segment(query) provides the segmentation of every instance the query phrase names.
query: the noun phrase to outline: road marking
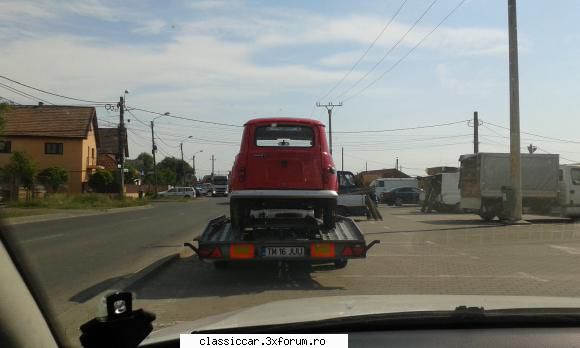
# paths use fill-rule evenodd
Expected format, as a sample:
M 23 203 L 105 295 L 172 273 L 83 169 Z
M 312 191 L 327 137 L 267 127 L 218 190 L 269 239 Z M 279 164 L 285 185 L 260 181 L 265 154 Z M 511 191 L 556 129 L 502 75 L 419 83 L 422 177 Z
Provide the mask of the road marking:
M 468 257 L 472 259 L 480 259 L 480 257 L 471 255 L 467 253 L 463 252 L 459 252 L 456 254 L 463 256 Z
M 464 257 L 464 255 L 454 254 L 367 254 L 367 257 Z
M 23 243 L 28 242 L 32 242 L 45 240 L 50 239 L 61 237 L 65 235 L 64 233 L 60 233 L 58 234 L 54 234 L 42 237 L 30 239 L 22 240 L 21 242 Z
M 393 229 L 392 228 L 386 225 L 383 225 L 383 228 L 391 230 L 389 229 Z
M 449 274 L 427 275 L 398 275 L 394 274 L 382 275 L 317 275 L 315 278 L 359 278 L 382 279 L 457 279 L 521 279 L 525 279 L 540 282 L 547 282 L 549 281 L 523 272 L 519 272 L 514 275 L 453 275 Z
M 432 241 L 427 240 L 426 239 L 425 244 L 435 245 L 439 245 L 438 244 Z
M 548 245 L 551 247 L 565 252 L 572 255 L 580 255 L 580 249 L 576 248 L 562 246 L 556 245 Z
M 546 279 L 541 278 L 536 276 L 534 276 L 528 273 L 524 272 L 518 272 L 518 274 L 525 278 L 538 281 L 541 282 L 548 282 L 548 280 Z

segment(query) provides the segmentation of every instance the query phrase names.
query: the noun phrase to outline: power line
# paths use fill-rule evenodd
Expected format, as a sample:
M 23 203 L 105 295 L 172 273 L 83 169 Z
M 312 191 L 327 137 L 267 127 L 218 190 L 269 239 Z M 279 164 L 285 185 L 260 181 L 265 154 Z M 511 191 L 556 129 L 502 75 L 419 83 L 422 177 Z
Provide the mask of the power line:
M 570 162 L 578 163 L 578 161 L 572 160 L 562 156 L 563 155 L 559 154 L 558 155 L 560 158 Z M 539 150 L 548 154 L 552 154 L 552 152 L 550 152 L 542 148 L 536 146 L 538 150 Z
M 371 148 L 373 149 L 357 148 L 356 151 L 359 152 L 364 152 L 387 151 L 401 151 L 419 149 L 423 149 L 435 147 L 441 147 L 459 145 L 472 144 L 472 142 L 456 142 L 458 143 L 436 144 L 425 144 L 421 146 L 415 147 L 390 148 Z
M 36 102 L 40 101 L 49 104 L 54 104 L 48 101 L 47 101 L 35 96 L 19 90 L 17 89 L 2 83 L 0 83 L 0 86 L 14 93 L 24 97 L 35 101 Z
M 373 72 L 390 54 L 390 53 L 400 45 L 406 37 L 419 23 L 424 17 L 439 0 L 433 0 L 430 4 L 426 9 L 418 18 L 412 25 L 399 39 L 373 67 L 364 75 L 355 82 L 355 83 L 338 95 L 336 99 L 340 99 L 341 98 L 353 89 Z
M 242 127 L 244 126 L 231 124 L 223 123 L 208 121 L 201 120 L 187 117 L 174 115 L 169 113 L 162 113 L 144 109 L 137 108 L 135 107 L 131 107 L 131 110 L 135 110 L 144 112 L 157 115 L 163 116 L 171 118 L 186 120 L 195 122 L 225 126 L 234 127 Z
M 545 139 L 554 140 L 566 143 L 569 143 L 580 144 L 580 141 L 576 141 L 565 139 L 558 138 L 540 135 L 538 134 L 528 132 L 520 131 L 522 134 L 526 134 L 532 136 Z M 504 129 L 509 131 L 509 128 L 505 127 L 486 121 L 482 125 L 488 124 L 494 126 L 498 128 Z
M 128 109 L 126 111 L 131 115 L 132 115 L 134 119 L 135 119 L 140 123 L 147 127 L 151 126 L 150 125 L 141 120 L 134 114 Z
M 372 86 L 393 70 L 404 60 L 416 49 L 434 33 L 455 11 L 461 7 L 466 0 L 461 0 L 441 21 L 414 46 L 404 55 L 398 60 L 393 64 L 384 72 L 377 78 L 356 93 L 343 100 L 346 101 L 350 100 L 360 95 L 364 91 Z
M 462 121 L 457 121 L 453 122 L 437 124 L 421 126 L 402 128 L 387 129 L 379 130 L 369 130 L 347 131 L 335 131 L 334 133 L 346 134 L 350 134 L 357 133 L 355 134 L 364 133 L 373 133 L 388 132 L 392 132 L 406 130 L 410 130 L 430 128 L 440 127 L 458 124 L 463 123 L 468 121 L 470 120 L 460 120 Z
M 345 80 L 354 70 L 367 55 L 372 48 L 373 48 L 376 43 L 382 36 L 391 24 L 401 11 L 404 6 L 408 0 L 404 0 L 387 23 L 382 29 L 370 45 L 366 49 L 360 57 L 353 65 L 347 73 L 322 97 L 318 98 L 318 100 L 322 100 L 332 93 L 336 88 L 342 84 Z
M 70 100 L 78 101 L 87 103 L 102 104 L 112 104 L 112 103 L 116 104 L 116 102 L 105 102 L 83 99 L 79 98 L 75 98 L 52 92 L 48 91 L 38 88 L 32 86 L 12 79 L 5 76 L 0 75 L 0 78 L 4 79 L 17 84 L 37 91 L 40 92 L 51 95 Z
M 455 135 L 436 137 L 430 137 L 415 139 L 406 139 L 388 140 L 377 142 L 370 142 L 366 143 L 356 142 L 340 142 L 336 145 L 353 146 L 368 146 L 386 144 L 397 144 L 413 142 L 419 142 L 435 140 L 440 139 L 446 139 L 466 137 L 472 137 L 472 134 L 462 134 L 460 135 Z

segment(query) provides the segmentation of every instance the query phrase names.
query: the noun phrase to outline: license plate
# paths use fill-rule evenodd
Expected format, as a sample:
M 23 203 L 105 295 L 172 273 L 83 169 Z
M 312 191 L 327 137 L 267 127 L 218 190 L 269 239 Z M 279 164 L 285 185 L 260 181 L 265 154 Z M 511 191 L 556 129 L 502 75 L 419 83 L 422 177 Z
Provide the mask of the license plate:
M 265 257 L 304 257 L 304 247 L 264 247 L 262 250 L 262 256 Z

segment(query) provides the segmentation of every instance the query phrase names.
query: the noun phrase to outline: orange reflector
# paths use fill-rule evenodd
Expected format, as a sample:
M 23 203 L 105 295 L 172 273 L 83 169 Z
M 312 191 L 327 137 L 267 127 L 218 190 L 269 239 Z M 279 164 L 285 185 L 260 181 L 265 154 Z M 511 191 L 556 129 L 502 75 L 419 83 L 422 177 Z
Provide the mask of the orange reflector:
M 353 255 L 353 251 L 351 247 L 348 246 L 344 247 L 344 248 L 342 252 L 342 256 L 349 257 L 347 256 L 351 256 Z
M 210 252 L 209 258 L 219 258 L 223 257 L 220 247 L 215 247 L 211 253 Z
M 249 259 L 254 258 L 255 254 L 255 249 L 253 244 L 234 244 L 230 246 L 230 258 L 235 259 Z
M 313 243 L 311 246 L 311 257 L 320 258 L 331 258 L 335 256 L 335 245 L 332 243 Z

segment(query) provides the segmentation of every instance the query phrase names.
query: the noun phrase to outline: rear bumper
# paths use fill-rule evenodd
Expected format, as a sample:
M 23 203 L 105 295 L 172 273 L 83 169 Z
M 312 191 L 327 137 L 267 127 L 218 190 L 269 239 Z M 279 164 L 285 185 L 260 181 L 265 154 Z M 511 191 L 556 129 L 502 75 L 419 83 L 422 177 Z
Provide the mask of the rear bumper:
M 310 199 L 335 199 L 339 196 L 336 191 L 326 190 L 243 190 L 239 191 L 235 191 L 230 193 L 230 198 L 294 198 L 299 199 L 303 198 Z

